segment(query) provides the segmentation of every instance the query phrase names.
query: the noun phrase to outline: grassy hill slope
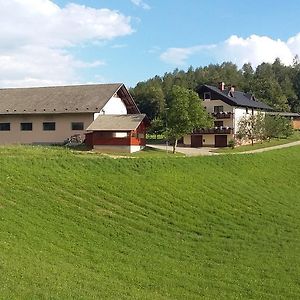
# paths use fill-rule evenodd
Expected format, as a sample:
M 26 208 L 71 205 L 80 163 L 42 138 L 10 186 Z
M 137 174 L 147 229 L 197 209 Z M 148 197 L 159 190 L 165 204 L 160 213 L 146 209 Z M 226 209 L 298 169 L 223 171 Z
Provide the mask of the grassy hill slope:
M 166 299 L 220 299 L 297 298 L 300 293 L 300 162 L 299 147 L 253 155 L 238 155 L 186 158 L 154 158 L 112 159 L 91 155 L 77 155 L 66 150 L 24 147 L 0 148 L 0 299 L 7 299 Z

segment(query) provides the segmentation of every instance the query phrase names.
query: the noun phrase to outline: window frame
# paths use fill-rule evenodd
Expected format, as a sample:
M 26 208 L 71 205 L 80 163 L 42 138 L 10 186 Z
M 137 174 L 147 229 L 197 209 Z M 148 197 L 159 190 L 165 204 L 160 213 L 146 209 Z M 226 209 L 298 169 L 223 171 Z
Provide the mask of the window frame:
M 219 121 L 214 121 L 214 127 L 224 127 L 224 121 L 221 121 L 217 120 Z
M 224 106 L 222 105 L 217 105 L 219 106 L 214 106 L 214 113 L 220 113 L 224 112 Z
M 43 131 L 55 131 L 56 129 L 56 122 L 43 122 Z M 54 125 L 54 127 L 51 127 L 51 125 Z M 50 127 L 47 127 L 48 126 Z
M 0 125 L 0 131 L 11 131 L 11 123 L 9 122 L 1 122 Z M 5 130 L 5 125 L 8 125 L 6 129 Z
M 21 122 L 20 125 L 20 130 L 23 131 L 31 131 L 33 130 L 33 126 L 32 122 Z M 31 127 L 30 126 L 27 128 L 26 129 L 27 124 L 28 126 L 30 123 Z M 26 125 L 25 126 L 25 127 L 22 126 Z
M 208 101 L 211 100 L 211 92 L 204 92 L 203 97 L 204 101 Z
M 71 122 L 71 130 L 74 131 L 83 131 L 84 129 L 84 122 Z M 79 125 L 79 124 L 83 126 L 80 126 L 80 129 L 76 128 L 74 128 L 74 126 L 77 127 L 74 125 Z

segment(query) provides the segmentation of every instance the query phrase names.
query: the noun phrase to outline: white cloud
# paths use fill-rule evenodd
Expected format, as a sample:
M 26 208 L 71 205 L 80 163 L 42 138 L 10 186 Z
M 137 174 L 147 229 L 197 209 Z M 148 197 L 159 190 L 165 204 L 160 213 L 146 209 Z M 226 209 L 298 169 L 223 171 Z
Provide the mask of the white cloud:
M 195 54 L 200 53 L 203 51 L 207 51 L 208 50 L 213 49 L 217 46 L 213 45 L 200 45 L 198 46 L 191 47 L 185 48 L 170 48 L 160 55 L 161 60 L 165 61 L 164 62 L 176 65 L 185 65 L 189 57 Z
M 114 49 L 119 49 L 128 47 L 128 45 L 126 44 L 114 44 L 116 45 L 112 45 L 111 48 Z
M 131 0 L 131 2 L 135 5 L 144 9 L 147 10 L 151 9 L 151 8 L 148 4 L 141 0 Z
M 266 36 L 251 35 L 250 37 L 244 38 L 233 35 L 223 42 L 217 44 L 207 45 L 200 45 L 184 48 L 170 48 L 168 49 L 160 55 L 161 60 L 167 63 L 178 65 L 185 65 L 190 57 L 195 56 L 200 56 L 204 54 L 209 57 L 214 61 L 220 62 L 227 61 L 231 61 L 235 63 L 240 67 L 245 63 L 251 62 L 254 67 L 263 62 L 273 62 L 278 56 L 284 64 L 288 65 L 292 64 L 294 56 L 300 53 L 300 33 L 295 36 L 290 38 L 286 42 L 279 39 L 276 40 Z
M 155 54 L 161 51 L 161 48 L 158 46 L 152 46 L 147 52 L 150 54 Z
M 90 42 L 102 42 L 130 34 L 134 31 L 130 25 L 131 19 L 123 15 L 119 12 L 107 9 L 98 9 L 70 3 L 63 9 L 50 0 L 0 0 L 0 73 L 0 86 L 45 85 L 69 83 L 80 80 L 77 75 L 78 68 L 93 68 L 106 64 L 101 60 L 86 62 L 76 59 L 71 53 L 70 48 Z

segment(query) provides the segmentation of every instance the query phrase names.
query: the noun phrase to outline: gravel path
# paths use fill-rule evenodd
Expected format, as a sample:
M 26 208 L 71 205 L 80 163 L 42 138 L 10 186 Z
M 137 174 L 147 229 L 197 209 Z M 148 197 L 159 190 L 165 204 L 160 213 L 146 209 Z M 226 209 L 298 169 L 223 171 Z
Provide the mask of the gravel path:
M 280 145 L 264 148 L 253 150 L 241 152 L 238 152 L 242 154 L 253 153 L 257 153 L 273 150 L 284 148 L 286 148 L 294 146 L 300 145 L 300 141 L 296 141 L 296 142 L 287 143 L 287 144 Z
M 186 155 L 187 156 L 202 156 L 217 155 L 218 153 L 211 152 L 217 148 L 204 147 L 198 148 L 184 147 L 180 147 L 180 146 L 176 148 L 176 152 L 182 153 Z M 147 144 L 148 147 L 150 147 L 158 149 L 167 151 L 172 152 L 173 148 L 172 146 L 168 146 L 168 149 L 167 146 L 164 144 Z
M 229 153 L 217 153 L 213 152 L 218 148 L 203 147 L 199 148 L 183 147 L 178 147 L 176 148 L 176 152 L 182 153 L 186 155 L 187 156 L 207 156 L 214 155 L 235 154 L 242 154 L 257 153 L 274 150 L 284 148 L 300 145 L 300 140 L 295 142 L 288 143 L 286 144 L 269 147 L 253 150 L 241 152 Z M 165 144 L 147 144 L 147 146 L 158 149 L 172 152 L 172 146 L 168 146 L 168 149 Z

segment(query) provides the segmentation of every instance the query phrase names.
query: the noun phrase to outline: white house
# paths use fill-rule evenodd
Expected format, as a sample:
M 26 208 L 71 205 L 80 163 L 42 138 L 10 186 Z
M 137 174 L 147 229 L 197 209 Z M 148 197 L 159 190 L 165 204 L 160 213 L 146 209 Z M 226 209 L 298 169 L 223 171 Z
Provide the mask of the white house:
M 235 90 L 234 86 L 230 86 L 229 88 L 225 88 L 225 84 L 221 82 L 218 88 L 210 85 L 204 85 L 199 89 L 198 94 L 202 100 L 202 104 L 209 114 L 210 113 L 214 119 L 214 128 L 199 128 L 189 135 L 184 136 L 183 141 L 184 145 L 195 147 L 209 146 L 222 147 L 226 147 L 229 141 L 235 139 L 238 129 L 238 123 L 243 116 L 272 110 L 273 109 L 266 104 L 257 100 L 253 95 Z

